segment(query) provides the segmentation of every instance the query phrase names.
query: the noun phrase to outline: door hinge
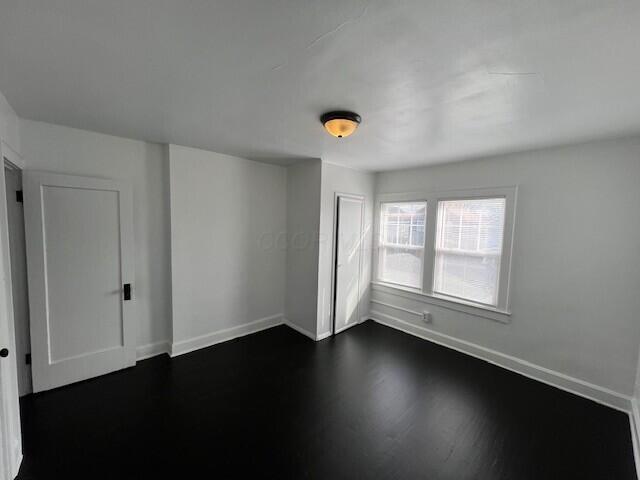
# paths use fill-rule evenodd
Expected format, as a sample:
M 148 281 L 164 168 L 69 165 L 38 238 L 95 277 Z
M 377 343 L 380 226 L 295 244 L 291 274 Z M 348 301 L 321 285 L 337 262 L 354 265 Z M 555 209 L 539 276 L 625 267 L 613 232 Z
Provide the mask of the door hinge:
M 26 365 L 31 365 L 31 355 L 32 354 L 28 353 L 26 354 L 25 355 L 25 361 Z
M 18 190 L 17 192 L 16 190 L 16 201 L 20 203 L 23 203 L 23 192 L 22 190 Z

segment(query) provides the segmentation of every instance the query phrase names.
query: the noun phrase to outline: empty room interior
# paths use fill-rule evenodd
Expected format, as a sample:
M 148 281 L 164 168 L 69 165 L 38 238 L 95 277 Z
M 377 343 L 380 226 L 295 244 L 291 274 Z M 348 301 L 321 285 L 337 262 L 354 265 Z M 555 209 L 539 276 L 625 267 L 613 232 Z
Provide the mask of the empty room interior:
M 640 457 L 640 2 L 636 0 L 188 0 L 0 0 L 0 303 L 0 480 L 210 478 L 223 479 L 636 480 Z

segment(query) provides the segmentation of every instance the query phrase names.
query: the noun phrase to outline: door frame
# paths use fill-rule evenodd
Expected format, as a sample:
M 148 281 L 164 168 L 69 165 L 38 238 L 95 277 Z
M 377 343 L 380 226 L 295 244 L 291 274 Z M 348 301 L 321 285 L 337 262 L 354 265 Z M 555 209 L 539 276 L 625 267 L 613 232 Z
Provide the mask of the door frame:
M 360 224 L 361 226 L 361 235 L 360 242 L 362 243 L 365 234 L 364 230 L 366 198 L 365 195 L 335 191 L 334 195 L 332 249 L 331 274 L 331 301 L 330 305 L 331 321 L 331 334 L 335 335 L 349 328 L 354 325 L 349 325 L 340 329 L 336 329 L 335 320 L 335 311 L 337 291 L 337 260 L 339 225 L 339 214 L 340 198 L 346 198 L 360 201 L 362 204 Z M 358 323 L 360 323 L 360 299 L 363 262 L 363 255 L 362 248 L 360 248 L 359 255 L 358 278 L 358 293 L 357 314 Z
M 18 206 L 20 202 L 7 191 L 8 198 L 7 205 L 7 212 L 8 232 L 10 238 L 9 245 L 9 250 L 11 257 L 11 275 L 14 315 L 13 319 L 18 382 L 18 392 L 20 398 L 32 393 L 31 382 L 31 368 L 24 355 L 28 353 L 21 350 L 27 345 L 30 353 L 30 341 L 28 307 L 28 293 L 27 284 L 22 285 L 19 278 L 17 286 L 13 284 L 14 274 L 23 267 L 24 280 L 28 283 L 26 263 L 26 240 L 24 232 L 24 208 Z M 24 169 L 5 158 L 4 166 L 5 187 L 9 179 L 7 175 L 16 175 L 19 181 L 18 190 L 22 192 L 22 177 Z M 18 242 L 22 248 L 23 258 L 17 258 L 13 249 L 13 241 L 16 230 L 22 230 L 22 241 Z M 17 304 L 23 301 L 25 302 L 25 318 L 18 318 L 16 314 Z M 23 223 L 21 227 L 12 223 L 11 214 L 12 210 L 20 216 Z M 13 263 L 17 259 L 17 265 Z M 25 340 L 26 344 L 20 344 Z M 20 210 L 17 213 L 14 209 Z
M 2 450 L 2 468 L 0 472 L 0 478 L 8 480 L 16 477 L 18 473 L 22 459 L 22 448 L 21 429 L 19 419 L 16 426 L 12 424 L 20 415 L 19 408 L 17 382 L 17 360 L 15 356 L 15 331 L 13 313 L 13 288 L 11 275 L 10 252 L 8 229 L 9 229 L 6 202 L 6 191 L 5 168 L 23 171 L 26 165 L 20 155 L 4 142 L 0 140 L 0 158 L 2 162 L 2 170 L 0 174 L 0 233 L 0 253 L 2 260 L 2 274 L 5 280 L 5 292 L 0 295 L 6 295 L 5 310 L 0 307 L 0 322 L 7 322 L 8 338 L 10 354 L 6 359 L 11 359 L 12 380 L 11 378 L 12 392 L 0 391 L 4 397 L 0 403 L 0 430 Z M 9 403 L 13 403 L 13 407 L 6 407 Z

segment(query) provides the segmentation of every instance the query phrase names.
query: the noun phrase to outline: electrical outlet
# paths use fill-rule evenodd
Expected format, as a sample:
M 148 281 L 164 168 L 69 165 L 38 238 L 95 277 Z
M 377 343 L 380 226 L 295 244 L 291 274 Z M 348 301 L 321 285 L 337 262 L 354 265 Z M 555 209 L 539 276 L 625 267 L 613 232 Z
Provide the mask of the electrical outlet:
M 430 323 L 431 321 L 431 316 L 430 312 L 426 311 L 423 311 L 422 314 L 422 320 L 426 323 Z

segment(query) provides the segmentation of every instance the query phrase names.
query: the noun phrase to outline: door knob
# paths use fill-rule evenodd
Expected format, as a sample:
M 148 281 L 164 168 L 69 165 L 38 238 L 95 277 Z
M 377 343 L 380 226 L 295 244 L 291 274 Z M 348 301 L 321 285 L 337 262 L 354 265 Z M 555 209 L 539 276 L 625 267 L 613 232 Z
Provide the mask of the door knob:
M 9 354 L 9 350 L 7 348 L 4 348 L 0 349 L 0 357 L 4 358 L 8 356 Z

